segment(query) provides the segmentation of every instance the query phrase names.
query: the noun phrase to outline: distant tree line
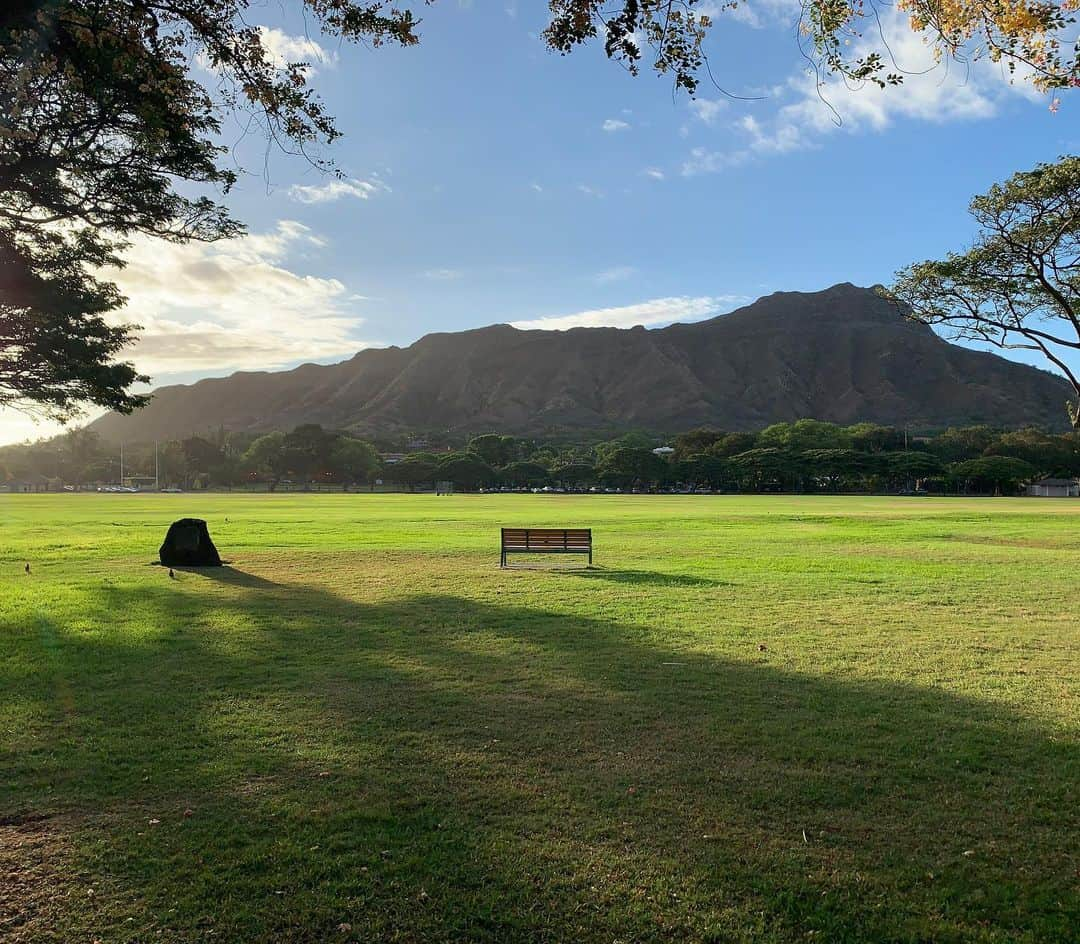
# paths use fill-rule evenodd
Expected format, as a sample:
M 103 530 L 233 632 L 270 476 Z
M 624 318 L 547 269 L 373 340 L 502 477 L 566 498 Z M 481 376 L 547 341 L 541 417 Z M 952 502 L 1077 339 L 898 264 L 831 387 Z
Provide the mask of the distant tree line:
M 900 429 L 868 423 L 846 426 L 806 419 L 772 425 L 756 433 L 695 429 L 668 440 L 636 431 L 600 443 L 571 443 L 486 434 L 441 451 L 416 451 L 391 459 L 370 442 L 311 424 L 258 436 L 223 431 L 161 443 L 155 449 L 159 484 L 187 489 L 255 487 L 269 489 L 328 486 L 357 489 L 380 482 L 411 490 L 430 489 L 436 482 L 450 482 L 457 490 L 553 488 L 571 490 L 589 489 L 823 493 L 862 492 L 1015 493 L 1027 482 L 1044 477 L 1080 478 L 1080 433 L 1052 434 L 1036 429 L 998 430 L 985 426 L 951 428 L 933 435 L 913 437 Z M 86 430 L 75 430 L 54 439 L 0 448 L 0 482 L 24 480 L 91 487 L 120 481 L 119 449 Z M 154 444 L 125 447 L 125 476 L 154 476 Z M 656 454 L 657 446 L 668 446 L 671 452 Z
M 263 436 L 223 431 L 166 442 L 125 446 L 123 478 L 157 478 L 161 487 L 200 488 L 231 488 L 254 484 L 273 489 L 283 482 L 331 484 L 348 487 L 370 484 L 382 466 L 377 450 L 368 442 L 309 423 L 287 433 L 275 432 Z M 0 448 L 0 482 L 16 480 L 45 481 L 84 486 L 121 483 L 120 447 L 103 441 L 91 430 L 73 430 L 51 440 Z

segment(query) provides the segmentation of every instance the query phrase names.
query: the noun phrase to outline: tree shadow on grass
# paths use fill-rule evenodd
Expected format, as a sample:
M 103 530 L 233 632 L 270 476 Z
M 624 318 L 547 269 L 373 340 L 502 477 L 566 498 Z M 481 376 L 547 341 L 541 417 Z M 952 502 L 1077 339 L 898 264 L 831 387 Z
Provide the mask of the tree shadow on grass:
M 24 658 L 0 664 L 0 703 L 43 703 L 45 716 L 2 757 L 5 813 L 52 814 L 75 863 L 54 881 L 81 889 L 88 877 L 101 889 L 91 905 L 61 894 L 46 918 L 9 924 L 12 940 L 64 940 L 83 932 L 107 940 L 324 941 L 342 937 L 414 941 L 713 940 L 798 941 L 1066 941 L 1077 923 L 1077 743 L 997 705 L 906 684 L 811 677 L 768 664 L 688 655 L 674 668 L 648 627 L 425 593 L 371 605 L 310 588 L 228 582 L 177 595 L 172 587 L 94 588 L 86 616 L 110 629 L 92 635 L 56 625 L 3 628 Z

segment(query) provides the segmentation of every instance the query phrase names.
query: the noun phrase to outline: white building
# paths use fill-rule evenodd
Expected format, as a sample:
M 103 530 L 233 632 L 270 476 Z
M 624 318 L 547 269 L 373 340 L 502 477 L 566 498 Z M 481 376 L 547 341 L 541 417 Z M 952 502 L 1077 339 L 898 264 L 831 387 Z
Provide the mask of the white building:
M 1028 496 L 1043 497 L 1080 497 L 1080 482 L 1073 479 L 1048 478 L 1028 484 L 1027 491 Z

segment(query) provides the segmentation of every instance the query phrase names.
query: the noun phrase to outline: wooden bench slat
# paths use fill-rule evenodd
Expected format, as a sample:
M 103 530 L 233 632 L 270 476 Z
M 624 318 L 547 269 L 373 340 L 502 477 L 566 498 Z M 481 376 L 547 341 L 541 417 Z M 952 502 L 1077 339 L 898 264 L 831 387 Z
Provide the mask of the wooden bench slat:
M 592 544 L 591 529 L 576 528 L 568 529 L 540 528 L 502 528 L 501 536 L 502 565 L 505 566 L 507 553 L 562 553 L 587 554 L 591 565 L 592 557 Z

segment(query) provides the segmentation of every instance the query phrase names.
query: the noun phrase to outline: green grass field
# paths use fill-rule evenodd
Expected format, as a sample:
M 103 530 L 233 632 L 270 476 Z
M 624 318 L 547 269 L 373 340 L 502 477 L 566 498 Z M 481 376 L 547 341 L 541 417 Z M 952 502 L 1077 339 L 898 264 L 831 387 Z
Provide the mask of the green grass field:
M 1080 934 L 1080 501 L 739 497 L 70 495 L 0 497 L 0 940 L 5 942 L 738 941 L 1065 942 Z M 592 571 L 557 556 L 498 569 L 498 528 L 502 525 L 592 525 L 597 551 Z M 176 575 L 151 565 L 169 521 L 187 515 L 205 517 L 230 568 Z

